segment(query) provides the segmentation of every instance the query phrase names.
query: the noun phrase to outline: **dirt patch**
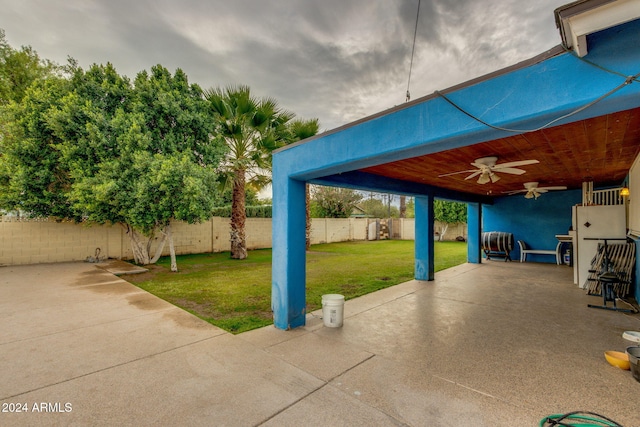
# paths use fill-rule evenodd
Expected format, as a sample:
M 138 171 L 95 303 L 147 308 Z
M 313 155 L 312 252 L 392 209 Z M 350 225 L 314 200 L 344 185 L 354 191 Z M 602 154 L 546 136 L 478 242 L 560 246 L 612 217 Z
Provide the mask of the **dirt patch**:
M 186 310 L 188 310 L 194 313 L 198 316 L 206 318 L 220 318 L 224 316 L 220 311 L 216 310 L 212 303 L 199 303 L 189 300 L 180 298 L 175 300 L 174 304 Z
M 197 316 L 205 319 L 224 320 L 233 319 L 239 317 L 254 316 L 252 317 L 270 319 L 272 315 L 271 310 L 261 310 L 257 309 L 244 312 L 243 313 L 223 312 L 217 309 L 214 304 L 210 302 L 204 303 L 199 303 L 185 299 L 177 299 L 171 302 L 181 308 L 192 313 Z
M 349 293 L 346 291 L 352 291 L 360 289 L 363 285 L 361 284 L 342 284 L 339 286 L 340 292 L 345 293 Z

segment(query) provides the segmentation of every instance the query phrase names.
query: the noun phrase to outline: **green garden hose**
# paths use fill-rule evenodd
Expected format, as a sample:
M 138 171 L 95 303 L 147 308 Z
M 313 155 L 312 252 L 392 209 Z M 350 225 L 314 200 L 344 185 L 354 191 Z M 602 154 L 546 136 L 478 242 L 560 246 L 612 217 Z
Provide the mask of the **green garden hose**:
M 579 411 L 563 414 L 556 414 L 547 416 L 541 420 L 539 426 L 542 427 L 562 426 L 571 427 L 622 427 L 622 425 L 604 416 L 591 412 Z

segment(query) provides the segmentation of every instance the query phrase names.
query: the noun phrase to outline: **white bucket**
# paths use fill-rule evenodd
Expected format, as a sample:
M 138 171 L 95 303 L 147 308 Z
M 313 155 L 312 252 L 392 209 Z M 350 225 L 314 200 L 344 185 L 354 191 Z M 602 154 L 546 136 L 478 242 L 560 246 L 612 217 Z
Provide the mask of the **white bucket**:
M 340 327 L 343 325 L 344 309 L 344 303 L 345 299 L 343 295 L 337 294 L 328 294 L 322 296 L 322 300 L 323 322 L 325 327 Z

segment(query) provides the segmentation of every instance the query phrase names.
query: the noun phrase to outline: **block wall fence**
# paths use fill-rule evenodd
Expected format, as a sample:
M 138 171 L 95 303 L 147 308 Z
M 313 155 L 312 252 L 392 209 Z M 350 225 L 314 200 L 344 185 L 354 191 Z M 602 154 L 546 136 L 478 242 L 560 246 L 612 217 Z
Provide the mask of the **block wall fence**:
M 129 238 L 124 229 L 118 225 L 87 225 L 47 220 L 29 220 L 8 216 L 0 217 L 0 266 L 77 261 L 83 261 L 94 255 L 99 247 L 99 257 L 119 259 L 133 259 Z M 172 225 L 176 254 L 212 253 L 230 250 L 229 234 L 230 230 L 228 218 L 213 217 L 208 221 L 198 224 L 189 224 L 177 222 Z M 369 240 L 368 231 L 370 222 L 385 221 L 368 218 L 347 218 L 343 219 L 323 218 L 312 218 L 311 238 L 312 244 L 362 240 Z M 248 218 L 246 222 L 247 248 L 252 249 L 271 248 L 272 226 L 270 218 Z M 392 239 L 414 240 L 414 219 L 392 219 Z M 466 224 L 450 226 L 445 236 L 445 240 L 453 240 L 458 236 L 466 236 Z M 168 255 L 169 248 L 166 244 L 162 255 Z M 436 231 L 441 230 L 441 226 L 436 224 Z

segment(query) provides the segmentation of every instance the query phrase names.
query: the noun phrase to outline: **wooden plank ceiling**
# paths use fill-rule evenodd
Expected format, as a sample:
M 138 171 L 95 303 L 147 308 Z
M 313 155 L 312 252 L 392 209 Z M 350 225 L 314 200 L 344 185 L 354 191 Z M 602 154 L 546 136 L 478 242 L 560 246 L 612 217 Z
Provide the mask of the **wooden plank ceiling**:
M 360 171 L 396 179 L 432 185 L 442 188 L 480 195 L 503 196 L 504 192 L 523 189 L 524 182 L 537 181 L 540 187 L 551 186 L 566 186 L 570 189 L 580 189 L 583 181 L 593 181 L 596 188 L 620 185 L 626 176 L 635 158 L 640 152 L 640 107 L 529 133 L 507 137 L 457 149 L 450 150 L 366 168 Z M 497 172 L 500 179 L 496 183 L 478 184 L 477 177 L 465 181 L 470 172 L 442 177 L 438 176 L 452 172 L 475 169 L 470 163 L 476 159 L 488 156 L 498 156 L 497 164 L 516 161 L 534 159 L 541 163 L 518 167 L 527 171 L 523 175 L 514 175 Z

